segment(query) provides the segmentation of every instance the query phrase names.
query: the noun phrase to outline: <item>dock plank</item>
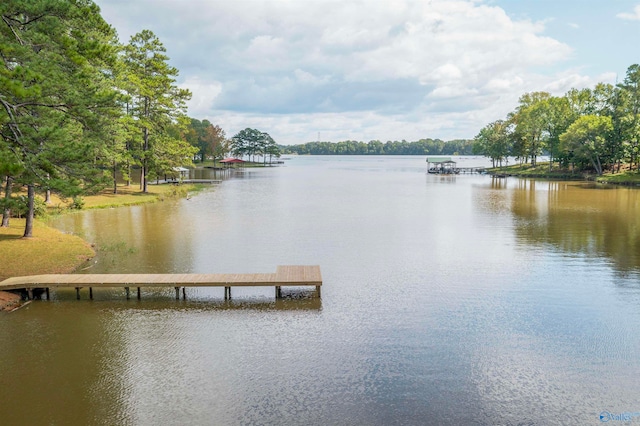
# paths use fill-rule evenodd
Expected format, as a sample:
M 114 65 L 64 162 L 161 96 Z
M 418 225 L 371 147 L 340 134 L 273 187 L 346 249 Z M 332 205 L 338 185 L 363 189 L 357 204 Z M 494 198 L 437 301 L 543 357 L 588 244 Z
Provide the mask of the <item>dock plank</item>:
M 0 290 L 27 289 L 49 287 L 154 287 L 179 286 L 214 287 L 223 286 L 227 287 L 236 286 L 322 286 L 322 280 L 319 266 L 297 265 L 299 266 L 278 266 L 275 273 L 233 274 L 54 274 L 14 277 L 6 279 L 0 283 Z

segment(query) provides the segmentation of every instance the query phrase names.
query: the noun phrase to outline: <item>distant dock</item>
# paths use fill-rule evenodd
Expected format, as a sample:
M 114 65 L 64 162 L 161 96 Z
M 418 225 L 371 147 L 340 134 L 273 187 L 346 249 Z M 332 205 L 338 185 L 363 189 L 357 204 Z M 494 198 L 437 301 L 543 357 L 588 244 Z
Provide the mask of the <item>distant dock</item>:
M 451 157 L 427 157 L 426 161 L 427 163 L 427 172 L 430 174 L 444 174 L 448 175 L 453 174 L 485 174 L 486 171 L 485 167 L 458 167 L 456 162 L 451 159 Z
M 26 290 L 29 299 L 33 299 L 34 290 L 43 290 L 48 300 L 50 288 L 76 288 L 77 299 L 80 299 L 80 289 L 89 288 L 89 298 L 93 300 L 93 288 L 103 288 L 120 287 L 125 289 L 127 298 L 130 298 L 130 287 L 137 287 L 137 298 L 141 299 L 141 287 L 174 287 L 176 292 L 176 299 L 180 299 L 180 288 L 185 299 L 186 297 L 186 287 L 225 287 L 225 300 L 231 299 L 231 287 L 237 287 L 270 286 L 275 288 L 275 299 L 281 298 L 281 287 L 290 286 L 315 286 L 319 298 L 322 284 L 320 267 L 316 265 L 308 266 L 293 265 L 295 266 L 278 266 L 275 273 L 239 274 L 55 274 L 13 277 L 0 282 L 0 290 Z
M 175 185 L 184 184 L 219 184 L 223 181 L 219 179 L 167 179 L 167 180 L 163 179 L 161 180 L 157 180 L 149 182 L 151 184 L 171 184 Z

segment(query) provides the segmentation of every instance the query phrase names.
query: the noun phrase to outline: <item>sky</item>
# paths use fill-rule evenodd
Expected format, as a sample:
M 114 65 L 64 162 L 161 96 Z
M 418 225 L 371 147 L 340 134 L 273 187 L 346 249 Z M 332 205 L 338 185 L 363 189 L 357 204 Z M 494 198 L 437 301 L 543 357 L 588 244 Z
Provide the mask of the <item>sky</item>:
M 208 0 L 96 0 L 105 19 L 117 30 L 121 43 L 127 43 L 131 36 L 145 29 L 153 31 L 166 48 L 170 64 L 180 70 L 176 84 L 193 92 L 187 109 L 189 117 L 205 119 L 223 128 L 229 138 L 247 126 L 270 134 L 276 142 L 285 145 L 317 141 L 369 140 L 471 139 L 489 122 L 502 119 L 517 106 L 520 95 L 542 90 L 560 96 L 572 88 L 593 87 L 597 82 L 614 83 L 623 81 L 628 67 L 640 61 L 640 0 Z

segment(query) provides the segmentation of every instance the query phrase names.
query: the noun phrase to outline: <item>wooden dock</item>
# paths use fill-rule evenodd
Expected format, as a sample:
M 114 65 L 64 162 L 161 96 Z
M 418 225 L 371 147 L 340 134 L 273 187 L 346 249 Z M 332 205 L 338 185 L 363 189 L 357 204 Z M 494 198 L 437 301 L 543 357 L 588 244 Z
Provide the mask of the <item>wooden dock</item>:
M 181 184 L 219 184 L 223 181 L 219 179 L 166 179 L 168 180 L 161 179 L 158 180 L 150 181 L 149 184 L 153 184 L 157 185 L 166 184 L 180 185 Z
M 93 288 L 99 288 L 120 287 L 125 288 L 127 297 L 130 298 L 130 287 L 137 287 L 137 298 L 141 299 L 141 287 L 175 287 L 177 300 L 182 287 L 183 298 L 186 298 L 186 287 L 225 287 L 225 299 L 231 299 L 231 287 L 274 286 L 276 298 L 281 298 L 281 286 L 315 286 L 319 298 L 322 279 L 319 265 L 312 266 L 278 266 L 275 273 L 241 274 L 56 274 L 13 277 L 0 282 L 0 290 L 26 290 L 29 298 L 33 299 L 33 290 L 43 288 L 48 300 L 49 296 L 49 289 L 63 287 L 76 289 L 77 298 L 80 299 L 80 289 L 89 287 L 89 298 L 93 299 Z

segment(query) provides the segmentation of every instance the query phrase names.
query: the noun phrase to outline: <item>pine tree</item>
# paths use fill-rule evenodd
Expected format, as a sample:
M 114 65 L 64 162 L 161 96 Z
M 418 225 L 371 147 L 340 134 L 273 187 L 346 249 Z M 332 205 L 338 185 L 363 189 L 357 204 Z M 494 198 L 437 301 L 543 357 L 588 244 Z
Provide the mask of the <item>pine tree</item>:
M 89 181 L 100 174 L 93 162 L 93 147 L 104 138 L 103 128 L 114 112 L 115 94 L 108 82 L 116 52 L 115 33 L 102 18 L 98 7 L 90 0 L 11 0 L 0 3 L 0 139 L 10 154 L 5 160 L 21 168 L 21 174 L 15 177 L 15 184 L 27 186 L 28 210 L 24 236 L 32 236 L 35 191 L 55 190 L 65 196 L 72 196 L 83 191 Z
M 141 191 L 147 193 L 147 183 L 150 171 L 162 168 L 166 159 L 162 154 L 171 156 L 171 163 L 175 164 L 175 159 L 179 158 L 183 164 L 189 164 L 195 152 L 188 143 L 184 143 L 184 138 L 170 136 L 169 128 L 173 125 L 178 125 L 178 119 L 186 113 L 186 101 L 190 99 L 191 93 L 187 90 L 178 88 L 175 84 L 175 78 L 178 74 L 178 70 L 168 64 L 169 57 L 165 54 L 166 50 L 158 38 L 150 30 L 145 30 L 131 37 L 130 43 L 125 47 L 124 58 L 127 88 L 132 101 L 129 113 L 134 119 L 140 132 L 133 147 L 135 156 L 139 159 L 141 167 Z

